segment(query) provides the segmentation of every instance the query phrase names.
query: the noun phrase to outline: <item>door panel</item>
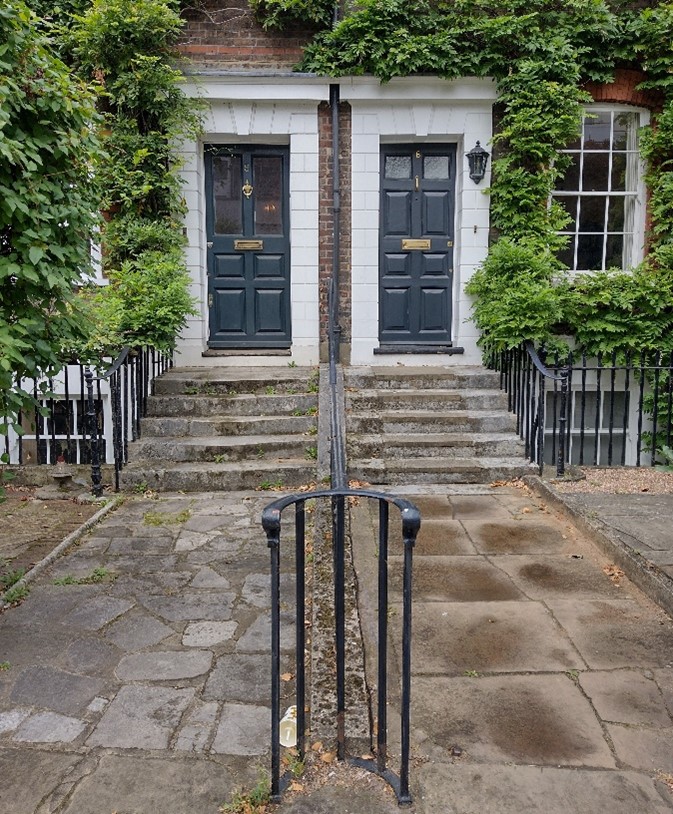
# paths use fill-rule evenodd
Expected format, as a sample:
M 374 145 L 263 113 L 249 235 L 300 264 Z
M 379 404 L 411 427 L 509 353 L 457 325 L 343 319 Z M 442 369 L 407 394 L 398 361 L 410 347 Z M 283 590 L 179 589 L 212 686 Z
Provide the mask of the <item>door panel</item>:
M 290 309 L 289 215 L 289 153 L 286 148 L 244 147 L 208 145 L 205 149 L 206 181 L 206 217 L 208 250 L 209 348 L 241 348 L 252 347 L 285 348 L 290 346 L 291 336 Z
M 454 145 L 397 145 L 383 148 L 381 164 L 381 193 L 379 335 L 381 343 L 404 344 L 450 344 L 451 336 L 455 176 L 456 151 Z

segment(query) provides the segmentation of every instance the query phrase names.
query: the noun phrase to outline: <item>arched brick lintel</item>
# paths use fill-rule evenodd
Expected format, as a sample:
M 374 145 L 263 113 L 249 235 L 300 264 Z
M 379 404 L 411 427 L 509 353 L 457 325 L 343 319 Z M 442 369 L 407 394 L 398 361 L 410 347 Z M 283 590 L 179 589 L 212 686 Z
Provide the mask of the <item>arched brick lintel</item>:
M 601 83 L 590 81 L 585 84 L 584 89 L 589 92 L 596 103 L 625 104 L 646 108 L 653 111 L 660 110 L 662 103 L 662 97 L 659 92 L 652 90 L 637 90 L 638 85 L 644 81 L 646 76 L 641 70 L 617 69 L 615 73 L 614 81 L 610 83 Z

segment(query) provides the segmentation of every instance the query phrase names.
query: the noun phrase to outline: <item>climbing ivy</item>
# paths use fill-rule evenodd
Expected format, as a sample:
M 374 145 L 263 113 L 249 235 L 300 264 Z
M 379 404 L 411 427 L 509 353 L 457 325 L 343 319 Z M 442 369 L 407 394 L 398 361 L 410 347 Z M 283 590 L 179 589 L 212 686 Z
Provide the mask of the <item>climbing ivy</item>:
M 326 27 L 331 23 L 334 12 L 335 0 L 250 0 L 250 5 L 265 28 L 270 29 L 282 29 L 292 25 L 299 24 L 304 25 L 308 24 L 318 27 Z

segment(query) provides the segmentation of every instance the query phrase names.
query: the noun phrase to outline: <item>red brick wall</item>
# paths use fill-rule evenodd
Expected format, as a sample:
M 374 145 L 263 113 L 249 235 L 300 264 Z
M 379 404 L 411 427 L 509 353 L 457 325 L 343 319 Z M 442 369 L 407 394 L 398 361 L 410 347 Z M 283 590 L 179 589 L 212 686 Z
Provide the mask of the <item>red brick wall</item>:
M 303 46 L 310 40 L 311 32 L 302 30 L 283 32 L 266 32 L 256 20 L 246 0 L 201 0 L 196 8 L 186 9 L 183 14 L 186 22 L 180 47 L 181 53 L 197 65 L 208 68 L 275 70 L 291 70 L 301 59 Z
M 599 103 L 620 104 L 628 104 L 653 110 L 660 108 L 662 100 L 661 96 L 656 91 L 648 90 L 637 90 L 637 86 L 645 80 L 645 74 L 638 70 L 616 69 L 614 82 L 602 84 L 595 82 L 588 82 L 584 88 L 591 94 L 595 102 Z
M 318 107 L 319 127 L 319 282 L 320 337 L 321 357 L 324 361 L 327 357 L 328 295 L 333 263 L 333 231 L 334 227 L 332 178 L 333 158 L 331 111 L 329 104 L 325 102 Z M 348 363 L 351 334 L 351 143 L 351 106 L 342 102 L 339 109 L 340 142 L 339 147 L 341 192 L 340 213 L 339 323 L 342 329 L 341 338 L 342 349 L 341 362 Z

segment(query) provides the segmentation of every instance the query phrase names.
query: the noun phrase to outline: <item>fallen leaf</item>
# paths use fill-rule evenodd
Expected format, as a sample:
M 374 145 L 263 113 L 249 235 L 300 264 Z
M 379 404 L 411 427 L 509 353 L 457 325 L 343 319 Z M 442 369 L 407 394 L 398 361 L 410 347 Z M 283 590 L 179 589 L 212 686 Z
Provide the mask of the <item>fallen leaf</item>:
M 280 677 L 282 681 L 287 682 L 291 681 L 294 677 L 292 673 L 287 672 L 282 674 L 281 675 Z
M 531 513 L 531 508 L 527 507 L 523 507 L 522 509 L 522 513 Z
M 326 763 L 328 763 L 328 764 L 333 762 L 335 758 L 335 753 L 331 752 L 325 752 L 320 755 L 321 760 Z
M 299 783 L 296 781 L 292 781 L 289 786 L 289 790 L 291 791 L 300 792 L 298 791 L 303 791 L 304 787 L 303 784 Z
M 316 742 L 311 745 L 311 750 L 315 752 L 319 752 L 321 751 L 323 747 L 323 743 L 319 741 Z

